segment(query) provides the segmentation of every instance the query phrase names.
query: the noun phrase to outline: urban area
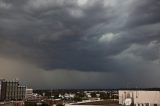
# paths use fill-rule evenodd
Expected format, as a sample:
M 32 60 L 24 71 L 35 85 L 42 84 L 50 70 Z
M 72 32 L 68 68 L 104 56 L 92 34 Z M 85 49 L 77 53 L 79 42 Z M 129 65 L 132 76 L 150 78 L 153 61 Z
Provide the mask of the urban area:
M 14 80 L 10 81 L 5 79 L 1 79 L 0 84 L 0 106 L 69 106 L 74 105 L 72 106 L 89 105 L 98 105 L 117 106 L 121 106 L 119 105 L 128 106 L 160 106 L 160 89 L 156 88 L 144 89 L 134 89 L 129 88 L 123 89 L 76 89 L 60 89 L 40 90 L 33 90 L 32 88 L 28 88 L 27 86 L 20 85 L 20 81 L 18 80 Z

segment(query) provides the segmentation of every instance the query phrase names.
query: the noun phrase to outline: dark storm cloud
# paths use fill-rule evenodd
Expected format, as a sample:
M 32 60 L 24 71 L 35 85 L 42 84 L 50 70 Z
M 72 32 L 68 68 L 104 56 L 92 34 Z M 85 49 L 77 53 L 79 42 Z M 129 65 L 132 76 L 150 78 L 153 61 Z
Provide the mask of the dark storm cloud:
M 131 6 L 131 13 L 129 15 L 128 25 L 132 27 L 136 27 L 146 25 L 154 24 L 159 23 L 160 16 L 159 12 L 160 8 L 159 5 L 160 7 L 160 1 L 158 0 L 147 0 L 139 1 L 135 0 L 137 1 L 133 2 L 133 6 Z
M 158 0 L 146 0 L 142 1 L 126 0 L 122 2 L 118 2 L 118 0 L 107 1 L 105 0 L 96 0 L 88 1 L 85 5 L 85 0 L 80 1 L 72 0 L 27 0 L 0 0 L 0 11 L 0 54 L 13 58 L 23 59 L 45 69 L 49 70 L 56 69 L 70 69 L 84 71 L 119 71 L 128 70 L 127 65 L 128 67 L 129 61 L 127 64 L 123 64 L 123 60 L 117 60 L 113 57 L 118 55 L 129 49 L 129 53 L 133 53 L 133 55 L 140 56 L 147 60 L 147 61 L 160 59 L 158 58 L 159 52 L 157 49 L 159 49 L 159 36 L 160 32 L 158 28 L 159 28 L 159 16 L 158 12 L 160 9 L 160 4 Z M 139 45 L 141 46 L 134 49 L 133 51 L 131 47 L 135 44 Z M 155 42 L 153 46 L 149 46 L 151 42 Z M 148 51 L 156 51 L 153 53 Z

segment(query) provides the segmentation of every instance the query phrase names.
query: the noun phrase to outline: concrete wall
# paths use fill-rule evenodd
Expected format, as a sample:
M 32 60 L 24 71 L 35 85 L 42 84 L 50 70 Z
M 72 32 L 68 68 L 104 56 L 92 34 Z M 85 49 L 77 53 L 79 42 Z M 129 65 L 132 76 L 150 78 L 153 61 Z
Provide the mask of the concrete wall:
M 157 106 L 160 106 L 160 91 L 144 91 L 138 90 L 140 91 L 136 90 L 138 91 L 134 90 L 120 90 L 119 93 L 119 104 L 124 104 L 124 100 L 127 98 L 133 98 L 134 104 L 137 106 L 151 106 L 155 104 L 157 104 Z
M 25 98 L 26 99 L 32 98 L 33 94 L 33 89 L 28 89 L 27 87 L 26 91 Z

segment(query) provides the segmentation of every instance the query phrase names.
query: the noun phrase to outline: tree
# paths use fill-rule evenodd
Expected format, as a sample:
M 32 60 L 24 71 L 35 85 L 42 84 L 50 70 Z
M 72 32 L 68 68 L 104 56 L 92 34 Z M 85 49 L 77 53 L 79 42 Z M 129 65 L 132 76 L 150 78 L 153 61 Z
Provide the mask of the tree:
M 109 95 L 108 94 L 103 92 L 104 93 L 100 93 L 100 98 L 103 99 L 109 99 Z
M 96 92 L 92 92 L 91 95 L 91 97 L 95 98 L 96 96 L 97 98 Z
M 64 104 L 59 103 L 55 106 L 64 106 Z
M 79 102 L 77 101 L 82 101 L 82 97 L 76 96 L 74 97 L 74 101 Z
M 76 93 L 76 97 L 77 96 L 82 98 L 86 96 L 85 95 L 84 92 L 80 92 Z

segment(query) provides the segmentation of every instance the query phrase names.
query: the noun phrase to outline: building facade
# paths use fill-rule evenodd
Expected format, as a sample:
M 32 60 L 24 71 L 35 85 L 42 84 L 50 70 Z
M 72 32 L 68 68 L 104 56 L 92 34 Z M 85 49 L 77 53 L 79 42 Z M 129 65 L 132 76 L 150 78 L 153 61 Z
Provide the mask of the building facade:
M 119 104 L 120 104 L 124 105 L 126 103 L 124 103 L 127 98 L 131 98 L 134 106 L 160 106 L 160 91 L 153 91 L 137 90 L 119 90 Z
M 31 89 L 27 88 L 26 90 L 25 99 L 32 99 L 33 97 L 33 89 Z
M 7 101 L 12 100 L 23 100 L 25 98 L 25 94 L 26 88 L 25 86 L 20 86 L 18 81 L 11 81 L 1 80 L 1 101 L 5 101 L 3 100 Z

